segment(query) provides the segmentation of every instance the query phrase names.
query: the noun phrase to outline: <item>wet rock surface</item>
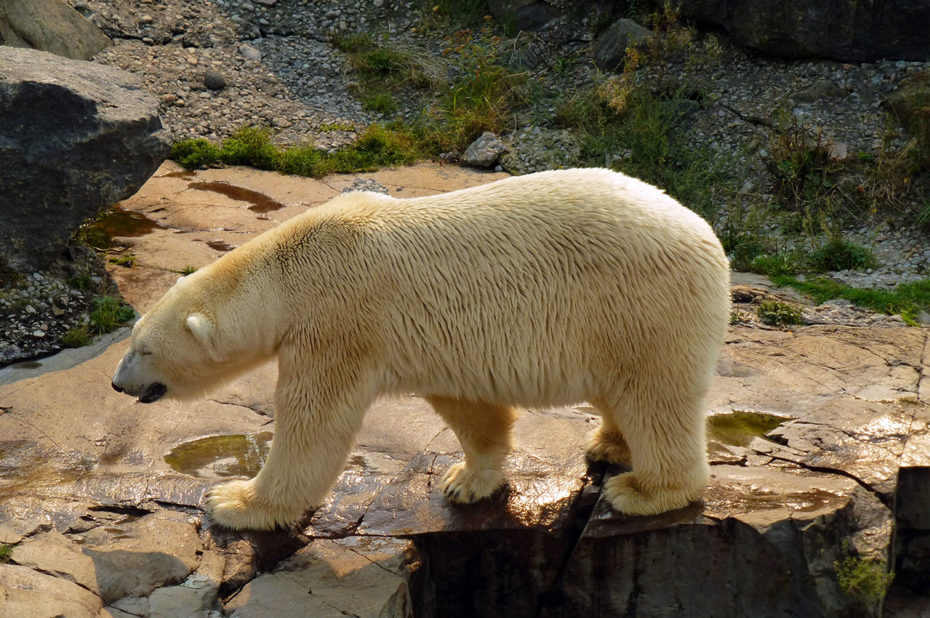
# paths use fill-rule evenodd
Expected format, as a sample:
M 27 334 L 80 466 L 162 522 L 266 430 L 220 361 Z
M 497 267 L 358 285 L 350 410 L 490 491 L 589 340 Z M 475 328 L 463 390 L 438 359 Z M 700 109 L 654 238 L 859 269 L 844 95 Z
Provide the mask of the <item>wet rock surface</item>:
M 925 590 L 930 532 L 926 496 L 930 494 L 930 399 L 928 331 L 889 322 L 847 319 L 843 322 L 778 331 L 751 322 L 731 327 L 709 402 L 712 479 L 702 503 L 658 517 L 620 517 L 603 502 L 599 487 L 621 469 L 587 465 L 582 454 L 585 436 L 598 422 L 590 407 L 524 411 L 516 425 L 508 487 L 487 502 L 466 506 L 449 505 L 437 487 L 439 475 L 462 455 L 456 439 L 424 401 L 412 396 L 380 401 L 373 407 L 329 501 L 297 527 L 270 533 L 234 533 L 217 529 L 201 511 L 204 491 L 220 479 L 252 474 L 261 463 L 263 441 L 273 429 L 274 363 L 262 367 L 200 401 L 140 404 L 112 391 L 108 381 L 128 342 L 120 340 L 75 366 L 44 374 L 29 368 L 0 388 L 0 544 L 13 546 L 0 568 L 0 606 L 16 615 L 61 614 L 162 615 L 468 616 L 681 615 L 878 615 L 875 604 L 841 590 L 833 563 L 850 555 L 893 562 L 902 592 L 889 607 Z M 168 163 L 123 208 L 155 222 L 147 234 L 115 239 L 137 256 L 134 268 L 110 267 L 124 295 L 142 313 L 188 268 L 202 266 L 260 232 L 353 186 L 379 182 L 392 196 L 413 196 L 486 182 L 499 176 L 450 167 L 424 166 L 316 181 L 236 168 L 188 173 Z M 279 206 L 262 212 L 252 209 L 260 197 Z M 909 598 L 902 612 L 924 601 Z

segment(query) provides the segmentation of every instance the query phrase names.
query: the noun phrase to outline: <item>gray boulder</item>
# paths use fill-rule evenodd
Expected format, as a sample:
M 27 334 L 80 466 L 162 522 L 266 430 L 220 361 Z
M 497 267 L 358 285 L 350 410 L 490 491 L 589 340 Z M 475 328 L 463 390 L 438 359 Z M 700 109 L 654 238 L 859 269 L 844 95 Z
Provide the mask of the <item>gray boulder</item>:
M 592 49 L 593 60 L 598 67 L 604 70 L 612 70 L 618 68 L 623 62 L 626 56 L 626 49 L 644 42 L 653 32 L 630 19 L 623 18 L 618 20 L 607 29 L 595 42 Z
M 470 145 L 465 151 L 463 158 L 466 164 L 473 167 L 489 168 L 495 164 L 506 149 L 505 143 L 492 132 L 485 132 Z
M 518 30 L 524 31 L 538 29 L 559 13 L 557 9 L 547 3 L 534 0 L 488 0 L 488 7 L 492 14 L 499 22 L 512 25 Z
M 930 58 L 930 37 L 927 33 L 930 22 L 930 0 L 889 0 L 882 2 L 871 0 L 784 0 L 776 3 L 766 0 L 674 0 L 673 4 L 680 6 L 683 15 L 724 29 L 739 43 L 770 55 L 789 58 L 820 57 L 844 61 L 869 61 L 881 59 L 903 59 L 918 60 Z
M 49 52 L 74 59 L 89 60 L 100 50 L 112 44 L 111 40 L 98 28 L 62 0 L 0 0 L 0 44 L 11 46 L 31 48 Z
M 66 248 L 70 237 L 85 219 L 94 216 L 106 207 L 133 194 L 151 176 L 169 152 L 157 113 L 157 101 L 142 91 L 137 78 L 121 70 L 87 62 L 71 60 L 44 52 L 0 46 L 0 170 L 0 193 L 3 197 L 3 224 L 0 228 L 0 266 L 26 273 L 46 269 Z

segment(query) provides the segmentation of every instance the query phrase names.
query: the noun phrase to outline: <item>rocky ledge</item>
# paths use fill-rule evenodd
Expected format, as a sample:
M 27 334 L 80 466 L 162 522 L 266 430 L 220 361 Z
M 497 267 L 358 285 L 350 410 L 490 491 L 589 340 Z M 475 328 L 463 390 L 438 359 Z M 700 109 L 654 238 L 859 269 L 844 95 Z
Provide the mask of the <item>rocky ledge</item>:
M 215 528 L 202 512 L 203 492 L 216 481 L 255 474 L 273 431 L 272 391 L 277 369 L 267 365 L 200 402 L 137 404 L 111 391 L 108 378 L 127 344 L 121 340 L 74 367 L 51 373 L 13 366 L 0 373 L 10 383 L 0 388 L 0 543 L 0 615 L 213 616 L 435 616 L 714 615 L 811 616 L 879 615 L 887 563 L 894 568 L 896 584 L 884 615 L 921 615 L 930 571 L 930 398 L 928 330 L 847 313 L 830 323 L 831 308 L 818 324 L 787 332 L 750 323 L 732 326 L 708 405 L 713 478 L 701 504 L 650 519 L 617 516 L 603 503 L 600 487 L 618 469 L 587 465 L 583 456 L 584 435 L 598 422 L 588 407 L 525 411 L 517 424 L 509 487 L 489 502 L 465 507 L 447 504 L 436 487 L 437 476 L 461 455 L 454 437 L 422 400 L 411 396 L 378 403 L 370 412 L 347 466 L 328 502 L 298 527 L 271 533 L 233 533 Z M 353 185 L 354 177 L 329 177 L 320 182 L 234 168 L 189 174 L 167 163 L 123 208 L 157 222 L 146 235 L 119 239 L 136 257 L 134 268 L 110 267 L 125 296 L 141 311 L 148 309 L 185 267 L 202 265 L 266 228 Z M 416 195 L 480 183 L 495 178 L 455 168 L 424 166 L 370 175 L 393 195 Z M 744 309 L 775 291 L 743 286 L 738 296 Z

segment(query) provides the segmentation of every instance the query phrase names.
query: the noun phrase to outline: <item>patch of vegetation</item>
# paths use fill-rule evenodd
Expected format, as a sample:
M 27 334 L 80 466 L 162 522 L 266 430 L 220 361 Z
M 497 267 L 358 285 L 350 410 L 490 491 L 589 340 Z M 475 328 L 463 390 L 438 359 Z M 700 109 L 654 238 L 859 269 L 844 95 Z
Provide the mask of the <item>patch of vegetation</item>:
M 63 335 L 61 341 L 66 347 L 73 348 L 82 347 L 90 344 L 92 340 L 92 334 L 87 324 L 81 324 L 70 329 Z
M 135 265 L 136 260 L 136 256 L 130 253 L 122 253 L 124 254 L 110 256 L 109 262 L 122 267 L 131 268 Z
M 397 100 L 391 94 L 385 93 L 373 93 L 365 95 L 362 99 L 362 106 L 364 110 L 377 112 L 385 115 L 389 115 L 395 113 L 399 107 Z
M 824 278 L 807 279 L 803 281 L 791 276 L 777 276 L 772 278 L 773 282 L 780 286 L 789 286 L 811 297 L 815 302 L 820 303 L 834 299 L 846 299 L 861 307 L 889 315 L 898 314 L 910 325 L 917 325 L 916 317 L 921 310 L 930 312 L 930 278 L 910 283 L 902 283 L 891 289 L 871 288 L 856 288 Z
M 81 290 L 88 290 L 92 283 L 90 274 L 86 273 L 81 273 L 72 278 L 68 280 L 68 284 L 73 288 Z
M 93 308 L 90 314 L 90 330 L 97 335 L 110 332 L 132 320 L 135 316 L 134 310 L 126 302 L 119 298 L 110 296 L 104 296 L 93 299 Z
M 800 309 L 790 304 L 777 301 L 767 301 L 760 304 L 757 310 L 757 314 L 762 322 L 768 325 L 781 327 L 786 326 L 803 324 L 803 321 Z
M 871 250 L 834 235 L 826 243 L 812 252 L 806 259 L 812 271 L 821 272 L 847 270 L 862 270 L 877 267 L 877 261 Z
M 454 35 L 444 53 L 454 57 L 455 77 L 451 86 L 440 98 L 438 103 L 427 111 L 422 123 L 429 152 L 462 151 L 475 139 L 486 131 L 501 133 L 513 128 L 515 112 L 527 103 L 526 73 L 510 69 L 502 64 L 497 51 L 499 39 L 484 32 L 478 34 L 465 30 Z
M 183 276 L 187 276 L 197 271 L 197 268 L 189 265 L 184 267 L 181 271 L 179 271 Z
M 13 547 L 8 544 L 0 544 L 0 563 L 5 563 L 11 558 L 12 554 Z
M 249 165 L 261 169 L 319 178 L 330 173 L 367 171 L 381 167 L 396 165 L 412 162 L 421 156 L 417 141 L 409 129 L 384 127 L 379 125 L 372 125 L 361 133 L 355 142 L 345 148 L 332 152 L 309 146 L 284 147 L 273 144 L 270 129 L 255 127 L 248 127 L 241 129 L 217 147 L 202 139 L 190 140 L 176 143 L 171 156 L 183 166 L 189 169 L 225 164 L 230 165 Z M 187 152 L 212 152 L 210 159 L 199 157 L 192 159 L 186 156 Z M 201 147 L 204 142 L 211 148 Z
M 885 563 L 878 560 L 849 556 L 841 561 L 834 561 L 834 567 L 840 588 L 847 594 L 870 605 L 879 603 L 883 600 L 894 578 L 894 572 L 887 572 Z
M 326 123 L 319 126 L 318 129 L 321 132 L 346 131 L 353 131 L 356 129 L 353 125 L 346 123 Z
M 772 132 L 769 145 L 770 157 L 767 162 L 775 181 L 775 189 L 779 205 L 791 211 L 802 211 L 805 207 L 825 205 L 836 191 L 836 175 L 843 170 L 843 165 L 833 158 L 828 144 L 824 141 L 820 129 L 812 136 L 808 130 L 793 119 L 786 128 Z

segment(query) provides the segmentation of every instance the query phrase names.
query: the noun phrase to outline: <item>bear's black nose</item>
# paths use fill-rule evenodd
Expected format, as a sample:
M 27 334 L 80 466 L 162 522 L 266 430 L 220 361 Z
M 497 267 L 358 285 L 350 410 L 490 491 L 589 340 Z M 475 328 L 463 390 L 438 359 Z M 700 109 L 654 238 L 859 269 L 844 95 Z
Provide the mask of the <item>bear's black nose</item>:
M 120 393 L 124 392 L 124 389 L 123 389 L 117 385 L 116 384 L 115 382 L 111 382 L 111 385 L 114 390 Z

